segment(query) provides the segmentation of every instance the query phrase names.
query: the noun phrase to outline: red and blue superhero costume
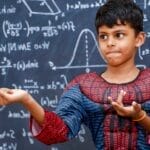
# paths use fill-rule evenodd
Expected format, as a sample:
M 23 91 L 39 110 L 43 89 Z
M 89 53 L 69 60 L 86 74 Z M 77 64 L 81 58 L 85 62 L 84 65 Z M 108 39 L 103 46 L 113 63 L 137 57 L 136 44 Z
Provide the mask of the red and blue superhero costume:
M 150 149 L 150 145 L 148 142 L 148 134 L 144 128 L 130 118 L 118 116 L 110 104 L 108 100 L 108 96 L 110 96 L 114 99 L 116 99 L 119 92 L 122 90 L 126 91 L 123 101 L 124 105 L 130 105 L 134 101 L 142 105 L 142 109 L 146 111 L 149 116 L 150 112 L 150 69 L 148 68 L 141 71 L 137 78 L 133 81 L 128 83 L 122 84 L 115 84 L 109 83 L 96 73 L 89 73 L 78 76 L 69 83 L 59 102 L 58 106 L 54 112 L 49 112 L 45 111 L 45 119 L 43 124 L 40 128 L 31 117 L 31 130 L 36 138 L 42 142 L 46 144 L 52 144 L 66 141 L 75 137 L 78 133 L 80 129 L 82 123 L 89 127 L 96 149 L 99 150 L 105 149 L 106 150 L 133 150 Z M 37 135 L 34 134 L 35 130 L 36 130 Z

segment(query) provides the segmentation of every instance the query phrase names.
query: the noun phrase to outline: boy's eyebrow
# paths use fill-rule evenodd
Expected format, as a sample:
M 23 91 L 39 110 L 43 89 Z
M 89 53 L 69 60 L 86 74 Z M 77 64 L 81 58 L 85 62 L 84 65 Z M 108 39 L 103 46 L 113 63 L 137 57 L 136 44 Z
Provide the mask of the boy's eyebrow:
M 111 32 L 115 33 L 120 32 L 125 32 L 127 30 L 123 29 L 117 29 Z M 109 34 L 109 32 L 105 31 L 99 31 L 98 34 Z

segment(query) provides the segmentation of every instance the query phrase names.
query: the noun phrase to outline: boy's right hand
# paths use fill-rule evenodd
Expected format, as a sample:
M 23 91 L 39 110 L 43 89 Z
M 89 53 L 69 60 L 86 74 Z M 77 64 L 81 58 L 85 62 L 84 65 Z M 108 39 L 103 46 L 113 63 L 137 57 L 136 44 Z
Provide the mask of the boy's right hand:
M 19 103 L 23 103 L 27 98 L 28 100 L 29 95 L 26 91 L 19 89 L 12 89 L 4 88 L 0 88 L 0 103 L 1 107 L 3 105 L 7 105 L 13 103 L 17 103 L 17 102 Z

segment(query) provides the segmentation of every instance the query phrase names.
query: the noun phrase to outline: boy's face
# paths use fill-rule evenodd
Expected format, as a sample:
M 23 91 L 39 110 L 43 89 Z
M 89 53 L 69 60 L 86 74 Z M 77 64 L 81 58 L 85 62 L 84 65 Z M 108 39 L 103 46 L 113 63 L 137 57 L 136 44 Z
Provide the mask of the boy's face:
M 122 25 L 124 24 L 117 24 L 119 25 L 115 25 L 111 28 L 107 26 L 104 25 L 100 27 L 99 26 L 98 41 L 100 49 L 100 52 L 104 58 L 108 65 L 113 66 L 118 66 L 126 63 L 127 64 L 133 64 L 134 62 L 134 58 L 138 47 L 142 45 L 144 42 L 145 36 L 143 32 L 140 32 L 137 36 L 135 33 L 134 29 L 128 24 Z

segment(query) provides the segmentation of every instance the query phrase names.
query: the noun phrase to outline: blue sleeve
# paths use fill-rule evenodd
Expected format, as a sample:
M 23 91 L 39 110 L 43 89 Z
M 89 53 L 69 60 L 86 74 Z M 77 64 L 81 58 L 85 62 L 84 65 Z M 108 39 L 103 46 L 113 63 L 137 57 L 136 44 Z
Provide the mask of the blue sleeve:
M 55 111 L 64 121 L 68 127 L 69 129 L 69 133 L 68 138 L 70 139 L 76 136 L 78 133 L 80 129 L 82 123 L 86 116 L 86 113 L 83 104 L 83 95 L 80 90 L 78 85 L 72 87 L 65 92 L 62 96 L 57 107 Z
M 145 110 L 148 115 L 150 115 L 150 100 L 147 101 L 142 104 L 142 109 Z

